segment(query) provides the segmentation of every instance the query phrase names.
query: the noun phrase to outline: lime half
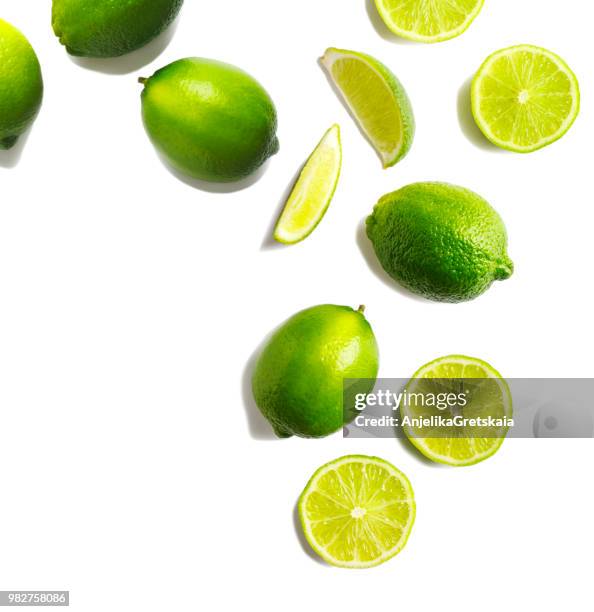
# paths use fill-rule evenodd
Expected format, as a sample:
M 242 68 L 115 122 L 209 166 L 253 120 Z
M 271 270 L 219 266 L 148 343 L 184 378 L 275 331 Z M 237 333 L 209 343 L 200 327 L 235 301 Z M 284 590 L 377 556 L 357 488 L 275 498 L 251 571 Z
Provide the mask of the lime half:
M 458 36 L 466 30 L 481 11 L 485 0 L 375 0 L 378 12 L 389 29 L 400 36 L 417 42 L 432 43 L 448 40 Z
M 334 125 L 326 133 L 306 163 L 286 203 L 283 211 L 274 230 L 274 239 L 285 244 L 293 244 L 301 241 L 311 234 L 320 222 L 329 206 L 336 189 L 340 174 L 342 159 L 342 151 L 339 125 Z
M 404 87 L 389 69 L 373 57 L 352 51 L 329 48 L 321 60 L 323 66 L 338 89 L 348 107 L 364 133 L 378 153 L 385 168 L 393 166 L 407 154 L 411 147 L 414 138 L 415 124 L 412 108 Z
M 437 359 L 419 369 L 405 387 L 409 398 L 415 399 L 401 405 L 402 428 L 412 444 L 424 455 L 431 460 L 453 466 L 463 466 L 472 465 L 491 457 L 501 446 L 509 428 L 503 422 L 512 417 L 512 400 L 508 385 L 496 370 L 487 363 L 479 359 L 458 355 L 452 355 Z M 445 398 L 445 394 L 463 395 L 463 400 L 454 405 L 438 408 L 416 398 L 439 397 Z M 440 425 L 434 420 L 441 417 L 447 420 L 459 419 L 460 425 Z M 419 419 L 425 419 L 428 425 L 419 425 Z M 474 425 L 481 418 L 484 425 Z M 494 424 L 487 425 L 490 417 Z
M 396 555 L 404 547 L 411 531 L 415 517 L 415 504 L 413 490 L 406 476 L 388 462 L 380 458 L 358 455 L 352 455 L 339 458 L 319 468 L 311 478 L 300 497 L 298 507 L 304 533 L 313 550 L 329 563 L 336 566 L 348 568 L 364 568 L 376 566 Z
M 496 145 L 515 152 L 528 153 L 544 147 L 561 138 L 569 129 L 579 113 L 580 101 L 579 85 L 576 77 L 569 67 L 560 57 L 545 49 L 529 45 L 519 45 L 495 52 L 484 62 L 474 78 L 471 91 L 472 111 L 477 124 L 485 136 Z

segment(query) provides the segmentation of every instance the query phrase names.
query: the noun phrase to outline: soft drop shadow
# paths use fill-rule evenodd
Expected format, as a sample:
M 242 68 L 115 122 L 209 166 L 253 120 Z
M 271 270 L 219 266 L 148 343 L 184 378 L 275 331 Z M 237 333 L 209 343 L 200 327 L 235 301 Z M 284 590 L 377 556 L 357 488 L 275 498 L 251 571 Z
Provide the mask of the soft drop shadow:
M 379 36 L 385 40 L 391 42 L 404 45 L 413 45 L 415 42 L 398 36 L 389 29 L 381 17 L 376 7 L 374 0 L 365 0 L 366 10 L 368 16 L 374 28 Z
M 290 246 L 278 242 L 273 238 L 274 229 L 289 197 L 299 178 L 306 162 L 304 162 L 300 167 L 296 174 L 292 178 L 287 187 L 284 191 L 275 210 L 275 213 L 269 225 L 261 246 L 261 251 L 283 248 Z
M 31 126 L 28 130 L 19 137 L 17 141 L 10 149 L 4 150 L 0 150 L 0 167 L 10 169 L 16 167 L 20 161 L 22 154 L 27 142 L 31 130 Z
M 73 63 L 85 69 L 115 75 L 124 75 L 134 72 L 151 63 L 166 49 L 175 34 L 179 20 L 177 18 L 166 30 L 150 42 L 141 48 L 126 54 L 120 57 L 110 58 L 91 58 L 75 56 L 68 54 Z
M 299 515 L 298 500 L 295 504 L 293 511 L 293 522 L 295 533 L 303 552 L 313 560 L 322 566 L 329 567 L 327 563 L 318 555 L 315 552 L 311 547 L 304 535 Z
M 363 137 L 372 148 L 380 160 L 383 166 L 383 160 L 372 142 L 364 131 L 357 117 L 353 113 L 346 102 L 342 94 L 328 73 L 322 62 L 322 58 L 318 58 L 318 63 L 326 78 L 329 85 L 340 102 L 356 126 Z
M 457 101 L 457 111 L 459 123 L 463 133 L 469 141 L 477 147 L 484 150 L 492 152 L 502 152 L 503 150 L 493 144 L 485 137 L 476 123 L 472 114 L 471 97 L 471 86 L 473 77 L 469 77 L 459 89 Z
M 224 183 L 209 182 L 193 178 L 184 174 L 172 166 L 164 156 L 157 152 L 161 161 L 166 168 L 174 177 L 192 188 L 206 192 L 217 194 L 226 194 L 238 192 L 247 189 L 255 184 L 263 177 L 270 162 L 270 158 L 259 168 L 253 173 L 240 181 Z
M 382 267 L 374 251 L 373 246 L 366 233 L 365 219 L 363 219 L 357 228 L 356 239 L 357 244 L 369 268 L 372 272 L 384 285 L 406 297 L 426 304 L 427 300 L 411 292 L 400 285 L 387 274 Z
M 251 382 L 253 373 L 257 359 L 267 339 L 267 337 L 250 357 L 244 368 L 242 376 L 242 396 L 248 424 L 249 431 L 252 438 L 256 440 L 281 440 L 274 433 L 273 429 L 261 413 L 256 404 L 253 395 Z

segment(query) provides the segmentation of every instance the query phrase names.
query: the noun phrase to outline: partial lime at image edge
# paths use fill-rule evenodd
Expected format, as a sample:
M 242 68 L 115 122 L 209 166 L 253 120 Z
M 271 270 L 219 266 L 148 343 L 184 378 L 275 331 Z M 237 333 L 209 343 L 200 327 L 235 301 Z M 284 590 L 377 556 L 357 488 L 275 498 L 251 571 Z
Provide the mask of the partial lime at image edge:
M 422 9 L 418 2 L 397 0 L 374 0 L 376 8 L 383 22 L 391 32 L 403 38 L 414 42 L 430 44 L 449 41 L 465 33 L 481 12 L 485 0 L 476 0 L 472 10 L 467 12 L 462 23 L 454 24 L 448 29 L 445 25 L 446 20 L 443 12 L 428 19 L 426 25 L 432 26 L 429 32 L 421 32 L 420 19 L 409 9 L 414 8 Z M 432 7 L 434 10 L 445 9 L 448 5 L 454 8 L 454 15 L 461 15 L 461 10 L 459 5 L 451 0 L 436 0 Z M 403 24 L 398 23 L 398 16 L 404 21 L 413 17 L 413 22 L 417 29 L 411 28 L 405 28 Z M 396 6 L 389 6 L 395 2 Z M 400 9 L 401 15 L 397 15 Z
M 43 101 L 44 85 L 40 62 L 36 53 L 27 37 L 17 27 L 0 18 L 0 150 L 7 150 L 12 148 L 16 143 L 21 135 L 29 129 L 37 117 Z

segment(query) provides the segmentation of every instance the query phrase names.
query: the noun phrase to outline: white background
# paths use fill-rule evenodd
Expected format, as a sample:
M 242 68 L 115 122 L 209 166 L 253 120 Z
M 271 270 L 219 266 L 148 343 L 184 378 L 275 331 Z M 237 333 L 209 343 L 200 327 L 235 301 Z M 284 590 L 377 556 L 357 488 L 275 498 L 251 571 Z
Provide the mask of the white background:
M 390 37 L 366 1 L 187 0 L 175 31 L 125 60 L 78 63 L 69 58 L 50 30 L 50 0 L 0 0 L 0 16 L 24 31 L 40 56 L 46 89 L 41 115 L 16 151 L 0 153 L 0 589 L 71 589 L 72 609 L 86 612 L 221 609 L 297 610 L 432 609 L 441 611 L 514 608 L 583 610 L 591 606 L 594 495 L 591 475 L 594 447 L 591 440 L 508 440 L 494 458 L 469 469 L 445 469 L 426 464 L 394 440 L 276 440 L 248 399 L 249 360 L 273 327 L 301 308 L 322 303 L 364 305 L 381 347 L 381 376 L 403 378 L 431 359 L 454 352 L 482 357 L 508 377 L 592 377 L 592 74 L 591 9 L 580 0 L 489 0 L 470 30 L 454 41 L 424 47 Z M 142 129 L 138 77 L 191 54 L 238 63 L 266 86 L 278 107 L 281 150 L 255 185 L 233 193 L 208 191 L 175 178 L 160 161 Z M 472 303 L 444 306 L 411 298 L 384 281 L 361 234 L 361 223 L 381 195 L 416 180 L 444 180 L 473 188 L 489 200 L 506 221 L 517 274 Z M 294 525 L 294 503 L 311 473 L 323 462 L 347 453 L 378 454 L 407 473 L 417 493 L 418 517 L 408 545 L 398 557 L 374 570 L 348 571 L 321 565 L 303 548 Z M 478 135 L 470 120 L 465 84 L 490 51 L 521 42 L 546 46 L 566 59 L 581 80 L 581 118 L 561 141 L 538 153 L 523 157 L 491 148 Z M 315 60 L 331 45 L 372 53 L 391 67 L 408 89 L 419 126 L 411 154 L 396 167 L 386 172 L 335 96 Z M 290 180 L 321 136 L 337 120 L 343 128 L 344 168 L 337 194 L 322 224 L 306 242 L 290 248 L 270 247 L 270 229 Z

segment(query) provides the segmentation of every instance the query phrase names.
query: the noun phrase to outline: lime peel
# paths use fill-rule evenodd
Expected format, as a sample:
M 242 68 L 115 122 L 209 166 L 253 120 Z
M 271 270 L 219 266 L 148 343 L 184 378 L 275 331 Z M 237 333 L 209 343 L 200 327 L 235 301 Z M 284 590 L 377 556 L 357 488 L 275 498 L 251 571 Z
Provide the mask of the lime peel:
M 21 31 L 6 21 L 0 19 L 0 150 L 9 149 L 14 146 L 18 139 L 33 123 L 41 107 L 43 95 L 43 81 L 40 64 L 36 54 L 30 43 Z

